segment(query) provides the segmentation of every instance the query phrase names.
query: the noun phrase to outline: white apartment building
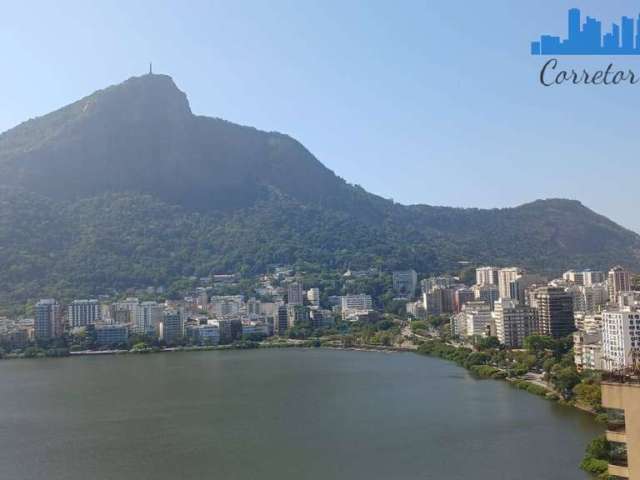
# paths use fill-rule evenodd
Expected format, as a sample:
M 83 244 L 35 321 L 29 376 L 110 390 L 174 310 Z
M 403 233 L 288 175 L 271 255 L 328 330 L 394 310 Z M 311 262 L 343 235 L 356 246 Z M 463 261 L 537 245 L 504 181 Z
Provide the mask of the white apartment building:
M 465 332 L 461 336 L 471 337 L 476 336 L 486 337 L 491 335 L 494 329 L 493 324 L 493 319 L 489 305 L 483 302 L 467 302 L 462 308 L 461 314 Z
M 413 270 L 409 270 L 407 271 L 394 271 L 392 275 L 393 281 L 393 288 L 396 294 L 410 298 L 414 297 L 417 284 L 417 273 Z
M 466 328 L 467 322 L 465 312 L 461 312 L 452 316 L 451 315 L 450 323 L 451 333 L 453 337 L 466 337 Z
M 476 268 L 476 285 L 480 286 L 489 285 L 498 285 L 498 274 L 499 268 L 490 266 L 486 266 L 484 267 Z
M 637 364 L 640 357 L 640 309 L 626 307 L 622 309 L 617 309 L 605 310 L 602 315 L 602 342 L 603 370 L 612 371 L 623 369 Z
M 584 312 L 579 312 L 574 314 L 574 318 L 576 329 L 590 334 L 601 333 L 602 329 L 602 314 L 600 313 L 589 314 Z
M 152 335 L 159 335 L 160 329 L 160 325 L 163 320 L 164 310 L 164 306 L 155 302 L 142 302 L 137 310 L 137 314 L 133 328 L 134 333 Z
M 583 283 L 586 288 L 595 284 L 603 284 L 606 280 L 606 276 L 603 271 L 599 271 L 586 270 L 582 272 L 583 276 Z
M 583 285 L 584 283 L 584 272 L 581 272 L 573 270 L 569 270 L 569 271 L 563 273 L 563 274 L 562 278 L 567 282 L 569 282 L 578 285 Z
M 372 296 L 365 294 L 356 294 L 354 295 L 350 294 L 341 297 L 341 310 L 343 319 L 345 319 L 367 314 L 373 309 Z
M 70 328 L 82 327 L 100 322 L 102 312 L 101 307 L 98 301 L 93 299 L 91 300 L 75 300 L 68 306 L 68 323 Z
M 310 305 L 312 306 L 319 307 L 320 303 L 320 292 L 319 288 L 315 287 L 308 290 L 307 291 L 307 299 Z
M 511 293 L 511 283 L 515 281 L 519 277 L 522 275 L 522 270 L 517 267 L 511 267 L 507 268 L 503 268 L 498 271 L 498 277 L 499 299 L 507 299 L 512 298 Z

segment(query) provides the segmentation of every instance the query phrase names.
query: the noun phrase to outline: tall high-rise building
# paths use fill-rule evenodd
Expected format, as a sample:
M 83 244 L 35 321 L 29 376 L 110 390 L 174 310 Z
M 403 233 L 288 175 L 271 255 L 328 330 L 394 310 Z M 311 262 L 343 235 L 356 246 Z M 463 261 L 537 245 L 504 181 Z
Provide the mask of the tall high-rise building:
M 230 343 L 234 341 L 238 340 L 242 337 L 243 329 L 242 321 L 238 318 L 228 318 L 224 319 L 219 319 L 218 322 L 220 341 L 220 343 Z
M 163 320 L 164 312 L 164 307 L 156 302 L 150 302 L 142 302 L 137 310 L 137 314 L 134 322 L 133 331 L 138 334 L 151 335 L 159 335 L 159 330 L 160 324 Z
M 97 300 L 74 300 L 68 307 L 68 322 L 70 328 L 82 327 L 95 324 L 101 320 L 101 312 L 102 314 L 101 306 Z
M 519 304 L 516 300 L 510 299 L 504 299 L 495 303 L 494 318 L 496 333 L 500 343 L 510 348 L 521 348 L 527 336 L 538 333 L 539 329 L 536 310 L 530 307 Z
M 498 273 L 499 269 L 496 267 L 488 266 L 476 268 L 476 285 L 482 286 L 487 285 L 498 285 Z
M 517 267 L 511 267 L 507 268 L 503 268 L 498 271 L 498 277 L 499 299 L 507 299 L 512 298 L 511 285 L 512 282 L 522 275 L 522 270 Z
M 472 337 L 476 336 L 487 337 L 493 333 L 492 330 L 493 320 L 489 306 L 483 302 L 468 302 L 463 306 L 462 311 L 459 315 L 464 319 L 462 321 L 464 332 L 460 334 L 467 337 Z
M 58 302 L 54 299 L 44 299 L 37 302 L 35 307 L 34 334 L 36 340 L 47 340 L 62 336 L 63 331 L 62 324 L 62 311 Z
M 443 291 L 447 289 L 436 287 L 427 292 L 423 292 L 423 297 L 422 304 L 423 302 L 423 307 L 427 315 L 441 315 L 443 312 L 444 304 Z
M 638 366 L 640 362 L 640 310 L 633 307 L 627 307 L 623 308 L 613 308 L 605 310 L 602 315 L 602 332 L 603 366 L 604 370 L 611 371 L 620 370 L 634 366 Z
M 475 293 L 473 289 L 465 288 L 457 288 L 454 292 L 453 313 L 460 313 L 463 306 L 467 303 L 475 300 Z
M 126 324 L 134 327 L 139 315 L 140 303 L 138 298 L 130 297 L 123 301 L 114 303 L 111 308 L 112 312 L 111 313 L 112 322 L 116 324 Z
M 536 289 L 535 294 L 535 299 L 540 327 L 540 333 L 555 338 L 560 338 L 570 335 L 575 329 L 575 324 L 573 312 L 573 299 L 572 294 L 567 292 L 562 288 L 546 286 Z
M 301 282 L 291 282 L 288 287 L 288 292 L 287 303 L 291 305 L 303 305 L 304 301 L 304 293 L 303 286 Z
M 595 285 L 593 284 L 598 284 L 603 283 L 606 279 L 605 273 L 601 271 L 586 270 L 582 272 L 583 276 L 584 286 L 589 287 Z
M 196 288 L 197 298 L 197 304 L 201 309 L 205 309 L 206 310 L 208 306 L 208 293 L 206 289 L 201 287 L 197 289 Z
M 573 283 L 579 285 L 583 285 L 584 283 L 584 272 L 577 271 L 573 270 L 569 270 L 569 271 L 563 273 L 563 279 L 567 282 Z
M 320 305 L 320 292 L 319 288 L 313 288 L 308 289 L 307 291 L 307 299 L 310 305 L 314 307 L 319 307 Z
M 491 284 L 486 284 L 484 285 L 477 285 L 473 286 L 475 300 L 479 301 L 483 301 L 489 305 L 492 311 L 494 307 L 494 303 L 498 300 L 499 296 L 499 290 L 497 285 Z
M 574 306 L 575 310 L 580 310 L 590 314 L 592 314 L 600 311 L 607 302 L 608 298 L 608 290 L 604 283 L 596 283 L 589 286 L 580 286 L 581 297 L 579 301 L 579 305 Z
M 275 335 L 282 335 L 288 328 L 288 312 L 287 305 L 283 304 L 278 304 L 275 309 L 273 329 Z
M 526 304 L 526 293 L 529 288 L 535 285 L 545 285 L 548 281 L 543 277 L 536 274 L 530 274 L 524 273 L 519 276 L 509 283 L 509 298 L 515 300 L 521 304 Z
M 163 320 L 161 326 L 161 337 L 164 342 L 170 345 L 175 343 L 183 337 L 183 316 L 181 310 L 169 310 L 163 314 Z
M 396 294 L 405 297 L 410 298 L 414 297 L 417 285 L 417 273 L 413 270 L 409 270 L 405 271 L 394 271 L 392 276 L 393 280 L 393 288 Z
M 287 307 L 288 327 L 293 327 L 302 323 L 308 322 L 309 318 L 309 312 L 308 308 L 302 305 L 293 305 L 289 304 Z
M 631 289 L 631 277 L 630 273 L 620 266 L 614 266 L 608 273 L 608 280 L 609 298 L 610 302 L 616 302 L 620 293 L 630 291 Z
M 253 316 L 257 316 L 261 315 L 261 302 L 255 298 L 249 298 L 247 301 L 246 306 L 246 310 L 247 314 L 251 317 Z

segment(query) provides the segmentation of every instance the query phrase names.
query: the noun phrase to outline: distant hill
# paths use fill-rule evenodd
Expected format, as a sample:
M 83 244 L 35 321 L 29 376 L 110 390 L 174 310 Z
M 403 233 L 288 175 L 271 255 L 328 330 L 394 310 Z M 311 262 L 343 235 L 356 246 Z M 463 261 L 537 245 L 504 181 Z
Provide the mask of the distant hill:
M 186 96 L 167 75 L 144 75 L 97 92 L 48 115 L 28 121 L 0 135 L 0 304 L 21 302 L 47 295 L 96 294 L 112 288 L 167 284 L 182 276 L 237 270 L 260 272 L 273 263 L 309 262 L 333 268 L 380 266 L 384 268 L 412 267 L 424 273 L 454 270 L 462 259 L 473 263 L 516 264 L 536 270 L 555 273 L 570 267 L 606 268 L 617 262 L 636 269 L 640 264 L 640 237 L 572 200 L 540 200 L 514 208 L 484 210 L 397 204 L 349 184 L 328 169 L 297 141 L 280 133 L 261 131 L 218 119 L 192 115 Z

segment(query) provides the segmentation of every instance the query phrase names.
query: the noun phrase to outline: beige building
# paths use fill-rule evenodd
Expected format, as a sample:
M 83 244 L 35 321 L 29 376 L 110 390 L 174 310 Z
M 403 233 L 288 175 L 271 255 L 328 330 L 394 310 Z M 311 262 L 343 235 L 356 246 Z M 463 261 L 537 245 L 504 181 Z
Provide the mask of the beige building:
M 615 266 L 608 273 L 608 284 L 609 298 L 610 302 L 616 302 L 620 293 L 631 291 L 631 277 L 630 273 L 620 266 Z
M 636 377 L 622 377 L 608 376 L 603 379 L 602 386 L 602 404 L 608 411 L 607 439 L 611 445 L 611 457 L 609 465 L 609 475 L 622 479 L 640 480 L 640 379 Z
M 580 330 L 573 333 L 574 349 L 574 362 L 578 371 L 589 370 L 602 370 L 603 366 L 602 355 L 602 346 L 601 335 L 599 332 L 595 333 L 590 333 Z

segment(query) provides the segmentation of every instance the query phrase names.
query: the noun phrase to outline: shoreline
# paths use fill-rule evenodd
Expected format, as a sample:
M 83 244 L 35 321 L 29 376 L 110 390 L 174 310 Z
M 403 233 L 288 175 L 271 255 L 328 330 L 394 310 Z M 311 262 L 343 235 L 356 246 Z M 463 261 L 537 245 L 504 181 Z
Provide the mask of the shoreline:
M 36 360 L 90 356 L 129 355 L 192 352 L 243 350 L 293 348 L 310 349 L 317 348 L 331 350 L 362 352 L 393 353 L 412 353 L 437 359 L 457 365 L 479 379 L 505 381 L 514 387 L 562 405 L 571 407 L 589 414 L 594 418 L 599 414 L 593 408 L 576 402 L 570 402 L 564 401 L 557 391 L 545 384 L 534 382 L 526 378 L 509 378 L 505 376 L 484 375 L 470 368 L 464 366 L 454 361 L 439 356 L 421 352 L 416 348 L 375 345 L 340 346 L 336 345 L 314 345 L 307 341 L 298 341 L 289 343 L 260 343 L 248 345 L 237 345 L 195 346 L 154 348 L 139 350 L 114 349 L 110 350 L 89 350 L 75 351 L 63 356 L 45 356 L 25 357 L 9 354 L 0 360 Z M 505 372 L 495 367 L 490 367 L 496 371 Z

